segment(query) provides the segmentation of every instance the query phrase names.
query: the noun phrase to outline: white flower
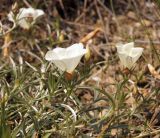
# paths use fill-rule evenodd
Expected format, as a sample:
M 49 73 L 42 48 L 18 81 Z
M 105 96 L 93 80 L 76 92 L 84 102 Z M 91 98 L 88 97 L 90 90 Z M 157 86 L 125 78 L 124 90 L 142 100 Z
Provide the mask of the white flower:
M 31 25 L 33 25 L 38 17 L 42 16 L 43 14 L 44 16 L 44 12 L 43 11 L 39 9 L 29 8 L 22 8 L 18 11 L 20 12 L 16 15 L 14 15 L 12 11 L 8 14 L 8 19 L 14 23 L 16 23 L 21 27 L 25 29 L 29 29 Z
M 128 43 L 123 45 L 124 44 L 118 44 L 116 45 L 119 58 L 123 65 L 129 69 L 131 69 L 136 62 L 140 57 L 142 55 L 143 49 L 143 48 L 138 47 L 134 47 L 134 42 L 132 42 Z
M 86 48 L 85 50 L 82 43 L 77 43 L 75 44 L 74 44 L 67 48 L 56 48 L 52 50 L 47 52 L 45 56 L 45 59 L 49 61 L 52 61 L 60 70 L 65 71 L 69 73 L 72 73 L 79 63 L 82 57 L 86 52 Z

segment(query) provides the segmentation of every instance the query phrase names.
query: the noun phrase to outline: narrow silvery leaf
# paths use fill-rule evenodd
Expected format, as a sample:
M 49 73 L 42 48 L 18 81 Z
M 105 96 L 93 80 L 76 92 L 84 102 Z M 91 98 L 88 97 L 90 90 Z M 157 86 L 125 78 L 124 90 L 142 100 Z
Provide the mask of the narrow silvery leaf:
M 76 122 L 77 118 L 76 112 L 68 105 L 64 104 L 59 104 L 63 107 L 66 108 L 70 111 L 71 111 L 74 121 Z

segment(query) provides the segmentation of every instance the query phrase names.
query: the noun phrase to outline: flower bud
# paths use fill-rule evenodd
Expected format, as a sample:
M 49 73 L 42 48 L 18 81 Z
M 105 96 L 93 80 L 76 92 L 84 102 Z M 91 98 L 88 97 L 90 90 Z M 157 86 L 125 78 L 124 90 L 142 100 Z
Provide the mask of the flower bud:
M 9 33 L 5 35 L 4 40 L 4 46 L 5 46 L 3 50 L 3 55 L 4 57 L 8 57 L 9 55 L 9 51 L 8 44 L 12 41 L 12 37 L 11 37 L 10 33 Z
M 90 49 L 88 44 L 86 47 L 86 51 L 85 58 L 87 62 L 90 58 L 91 56 L 91 54 Z

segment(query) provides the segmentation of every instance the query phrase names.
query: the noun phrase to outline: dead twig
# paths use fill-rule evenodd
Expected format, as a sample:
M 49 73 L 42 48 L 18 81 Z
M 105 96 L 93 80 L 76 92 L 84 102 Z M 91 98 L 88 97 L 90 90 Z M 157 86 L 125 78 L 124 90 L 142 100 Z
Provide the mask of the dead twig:
M 93 7 L 94 3 L 91 3 L 88 7 L 83 10 L 83 11 L 75 20 L 76 24 L 79 20 L 80 21 L 81 18 L 84 17 L 87 12 Z
M 104 21 L 101 14 L 100 10 L 97 3 L 97 0 L 94 0 L 94 2 L 98 16 L 100 20 L 104 31 L 103 31 L 106 42 L 108 42 L 108 37 L 106 31 L 106 27 L 104 23 Z
M 142 133 L 138 136 L 133 138 L 144 138 L 148 136 L 153 136 L 151 135 L 159 134 L 160 133 L 160 129 L 150 132 Z
M 90 30 L 92 30 L 96 29 L 92 26 L 84 24 L 73 22 L 62 19 L 60 19 L 61 21 L 67 24 L 71 25 L 78 26 L 86 28 Z
M 89 33 L 79 41 L 82 43 L 85 43 L 86 42 L 92 38 L 100 31 L 101 31 L 101 28 L 96 28 L 96 29 Z
M 28 7 L 33 7 L 25 0 L 23 0 L 24 4 Z

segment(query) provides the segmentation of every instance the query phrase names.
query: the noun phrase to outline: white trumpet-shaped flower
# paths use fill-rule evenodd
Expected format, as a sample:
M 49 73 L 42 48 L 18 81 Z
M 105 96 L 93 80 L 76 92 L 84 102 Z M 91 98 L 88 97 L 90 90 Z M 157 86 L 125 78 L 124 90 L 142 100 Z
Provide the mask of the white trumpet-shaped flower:
M 128 43 L 123 45 L 124 44 L 118 44 L 116 45 L 119 58 L 123 65 L 129 69 L 131 69 L 136 62 L 140 57 L 142 55 L 143 49 L 143 48 L 138 47 L 134 47 L 134 42 L 132 42 Z
M 59 47 L 47 52 L 45 56 L 45 59 L 49 61 L 52 61 L 60 70 L 65 71 L 69 73 L 72 73 L 79 63 L 83 55 L 87 52 L 82 43 L 78 43 L 74 44 L 67 48 L 59 48 Z
M 43 15 L 44 15 L 44 14 L 43 10 L 31 8 L 23 8 L 19 9 L 19 11 L 17 15 L 13 15 L 15 14 L 11 11 L 8 15 L 8 19 L 12 22 L 16 24 L 16 23 L 21 27 L 25 29 L 29 29 L 31 26 L 32 25 L 34 24 L 37 18 Z

